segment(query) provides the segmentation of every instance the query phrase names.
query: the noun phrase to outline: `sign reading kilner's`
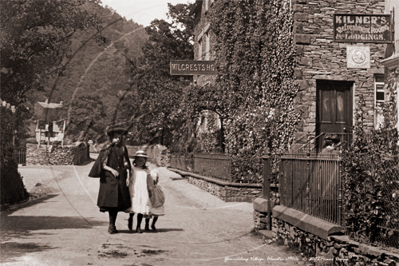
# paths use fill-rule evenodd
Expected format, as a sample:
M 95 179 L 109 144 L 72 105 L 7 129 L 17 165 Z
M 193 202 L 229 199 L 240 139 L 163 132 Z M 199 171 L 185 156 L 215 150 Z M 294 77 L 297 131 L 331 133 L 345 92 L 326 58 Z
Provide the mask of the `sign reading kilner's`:
M 171 60 L 170 63 L 170 74 L 173 75 L 213 75 L 217 74 L 215 68 L 215 62 L 213 61 L 206 61 L 196 60 L 198 61 L 190 60 Z
M 392 43 L 391 24 L 391 15 L 378 15 L 372 14 L 368 15 L 358 14 L 334 14 L 334 40 L 338 42 L 357 42 L 364 43 L 368 42 L 377 43 Z

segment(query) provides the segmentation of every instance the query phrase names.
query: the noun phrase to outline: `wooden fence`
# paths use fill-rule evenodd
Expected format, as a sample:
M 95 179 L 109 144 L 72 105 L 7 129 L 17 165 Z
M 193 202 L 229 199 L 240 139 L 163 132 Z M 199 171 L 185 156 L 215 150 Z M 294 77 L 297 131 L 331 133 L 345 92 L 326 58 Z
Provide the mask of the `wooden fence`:
M 194 154 L 186 156 L 171 155 L 170 164 L 171 167 L 185 171 L 188 171 L 200 174 L 205 176 L 212 177 L 226 181 L 231 182 L 231 160 L 228 155 L 218 154 Z
M 282 156 L 280 166 L 280 183 L 281 205 L 295 209 L 335 224 L 343 225 L 342 216 L 343 183 L 341 181 L 341 167 L 339 161 L 338 156 L 334 155 L 328 155 L 308 156 L 304 154 L 291 154 Z

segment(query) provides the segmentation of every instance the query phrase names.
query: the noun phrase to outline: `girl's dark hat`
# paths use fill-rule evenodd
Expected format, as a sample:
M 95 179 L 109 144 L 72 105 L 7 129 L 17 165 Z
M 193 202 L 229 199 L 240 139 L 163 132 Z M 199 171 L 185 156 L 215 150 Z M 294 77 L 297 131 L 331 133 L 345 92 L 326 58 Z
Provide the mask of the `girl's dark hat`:
M 137 151 L 134 157 L 137 157 L 148 158 L 147 154 L 143 151 L 141 150 L 139 151 Z
M 110 136 L 116 133 L 119 134 L 123 134 L 123 135 L 127 134 L 127 132 L 126 128 L 119 126 L 112 126 L 114 127 L 110 127 L 107 131 L 107 135 Z

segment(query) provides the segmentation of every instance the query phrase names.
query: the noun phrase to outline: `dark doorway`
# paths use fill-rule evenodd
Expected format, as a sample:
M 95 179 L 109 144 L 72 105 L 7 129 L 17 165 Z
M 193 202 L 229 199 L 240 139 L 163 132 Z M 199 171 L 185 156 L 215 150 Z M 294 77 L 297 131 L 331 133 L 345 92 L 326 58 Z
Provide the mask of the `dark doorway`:
M 353 99 L 352 95 L 353 91 L 353 82 L 324 80 L 317 80 L 316 115 L 316 136 L 318 136 L 316 144 L 319 152 L 325 149 L 330 150 L 339 149 L 339 146 L 346 147 L 352 140 L 353 106 Z

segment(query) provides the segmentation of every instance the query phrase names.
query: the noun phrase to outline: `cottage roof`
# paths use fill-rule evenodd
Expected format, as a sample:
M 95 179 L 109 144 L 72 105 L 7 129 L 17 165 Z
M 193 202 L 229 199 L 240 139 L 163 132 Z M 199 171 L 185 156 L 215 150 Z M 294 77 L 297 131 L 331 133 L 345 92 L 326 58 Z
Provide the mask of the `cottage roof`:
M 47 98 L 45 102 L 38 102 L 43 108 L 54 109 L 61 108 L 63 107 L 63 103 L 62 101 L 59 103 L 48 103 L 48 99 Z

